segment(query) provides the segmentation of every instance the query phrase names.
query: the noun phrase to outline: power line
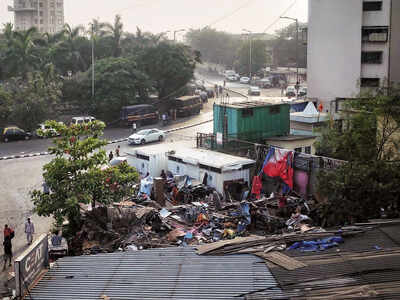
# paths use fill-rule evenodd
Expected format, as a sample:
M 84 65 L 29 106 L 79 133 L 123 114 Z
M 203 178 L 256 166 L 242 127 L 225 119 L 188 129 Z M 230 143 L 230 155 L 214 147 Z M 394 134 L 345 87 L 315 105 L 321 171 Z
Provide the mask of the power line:
M 231 12 L 226 14 L 223 16 L 217 19 L 208 25 L 203 27 L 203 28 L 210 27 L 220 22 L 225 19 L 230 17 L 235 14 L 242 9 L 246 7 L 251 4 L 254 0 L 248 0 L 247 2 L 235 9 Z
M 280 20 L 280 18 L 288 12 L 297 2 L 297 0 L 294 0 L 292 4 L 290 4 L 288 8 L 286 8 L 272 23 L 262 32 L 265 33 Z

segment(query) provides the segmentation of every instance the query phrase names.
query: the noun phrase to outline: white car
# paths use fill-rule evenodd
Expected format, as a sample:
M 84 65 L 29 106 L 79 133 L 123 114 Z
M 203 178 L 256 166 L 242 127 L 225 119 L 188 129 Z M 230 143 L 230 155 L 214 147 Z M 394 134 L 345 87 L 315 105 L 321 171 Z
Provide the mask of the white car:
M 261 91 L 259 87 L 257 86 L 250 86 L 248 90 L 248 95 L 255 96 L 259 96 L 261 95 Z
M 231 76 L 227 76 L 228 81 L 236 81 L 237 79 L 236 75 L 229 75 Z
M 248 84 L 250 82 L 250 78 L 248 77 L 241 77 L 240 79 L 240 83 L 244 84 Z
M 43 124 L 39 124 L 39 125 L 36 131 L 36 136 L 40 138 L 44 138 L 50 136 L 54 137 L 60 135 L 55 129 L 50 127 L 50 126 Z M 62 124 L 64 123 L 60 122 L 58 123 Z
M 129 145 L 136 144 L 144 144 L 149 142 L 160 141 L 164 140 L 167 134 L 163 131 L 158 129 L 153 128 L 155 129 L 145 129 L 138 132 L 129 136 L 128 141 Z

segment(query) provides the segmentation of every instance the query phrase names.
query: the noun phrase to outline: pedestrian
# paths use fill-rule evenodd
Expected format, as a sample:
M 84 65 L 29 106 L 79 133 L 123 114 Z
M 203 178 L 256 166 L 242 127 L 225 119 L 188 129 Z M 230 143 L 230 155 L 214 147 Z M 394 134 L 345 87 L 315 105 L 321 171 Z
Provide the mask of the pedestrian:
M 26 223 L 25 224 L 25 231 L 27 238 L 28 245 L 30 245 L 31 244 L 33 239 L 33 235 L 35 232 L 34 225 L 31 221 L 30 218 L 28 218 Z
M 223 87 L 221 86 L 219 86 L 219 94 L 221 98 L 223 95 L 222 96 L 223 92 Z
M 215 97 L 218 98 L 218 85 L 216 84 L 214 85 Z
M 137 129 L 137 126 L 135 122 L 133 122 L 132 125 L 132 129 L 133 133 L 135 133 Z
M 226 81 L 224 80 L 223 85 L 225 88 L 226 85 Z
M 115 151 L 116 155 L 116 157 L 120 157 L 120 145 L 118 145 Z
M 3 242 L 4 252 L 4 261 L 3 272 L 6 268 L 7 262 L 8 259 L 9 263 L 8 265 L 9 267 L 11 266 L 12 256 L 12 247 L 11 236 L 6 236 L 8 237 L 5 237 Z
M 112 151 L 110 151 L 109 156 L 109 161 L 111 161 L 112 160 L 114 156 Z
M 167 116 L 164 112 L 162 115 L 162 120 L 163 126 L 166 126 L 167 124 Z
M 164 170 L 162 170 L 160 175 L 161 179 L 162 177 L 165 181 L 167 178 L 166 174 Z
M 4 239 L 9 236 L 11 236 L 11 240 L 14 236 L 14 232 L 12 228 L 11 228 L 6 224 L 5 223 L 4 232 Z

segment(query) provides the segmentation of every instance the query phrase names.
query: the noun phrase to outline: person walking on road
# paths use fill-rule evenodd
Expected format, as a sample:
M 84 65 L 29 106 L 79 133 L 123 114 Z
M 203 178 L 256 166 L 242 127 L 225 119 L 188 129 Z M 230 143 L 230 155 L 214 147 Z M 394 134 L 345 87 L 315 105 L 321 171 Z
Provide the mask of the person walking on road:
M 4 252 L 4 262 L 3 271 L 5 271 L 7 263 L 7 261 L 9 261 L 8 265 L 9 267 L 11 266 L 12 256 L 12 248 L 11 235 L 5 237 L 3 242 Z
M 109 156 L 109 161 L 111 161 L 112 160 L 114 156 L 112 151 L 110 151 Z
M 116 157 L 120 157 L 120 145 L 118 145 L 115 151 L 116 155 Z
M 25 231 L 27 238 L 28 245 L 30 245 L 31 244 L 33 239 L 33 235 L 35 232 L 34 225 L 31 221 L 30 218 L 28 218 L 26 223 L 25 224 Z
M 134 121 L 132 124 L 132 129 L 133 133 L 136 133 L 137 127 L 136 123 Z

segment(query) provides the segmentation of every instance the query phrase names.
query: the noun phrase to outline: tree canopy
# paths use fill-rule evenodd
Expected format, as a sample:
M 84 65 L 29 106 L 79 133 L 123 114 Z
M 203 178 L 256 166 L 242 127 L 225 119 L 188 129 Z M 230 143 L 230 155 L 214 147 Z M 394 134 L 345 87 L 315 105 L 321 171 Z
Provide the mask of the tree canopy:
M 80 212 L 82 204 L 97 203 L 107 205 L 113 202 L 121 201 L 124 197 L 132 194 L 134 185 L 138 180 L 138 173 L 126 163 L 122 163 L 116 166 L 107 166 L 107 159 L 106 152 L 101 148 L 108 143 L 98 138 L 102 133 L 104 126 L 103 122 L 96 121 L 85 124 L 67 126 L 54 121 L 46 122 L 62 136 L 54 140 L 55 146 L 48 149 L 55 157 L 43 167 L 43 178 L 49 189 L 49 194 L 41 190 L 35 190 L 30 194 L 37 213 L 42 216 L 53 216 L 59 225 L 67 217 L 71 230 L 75 231 L 80 225 Z

